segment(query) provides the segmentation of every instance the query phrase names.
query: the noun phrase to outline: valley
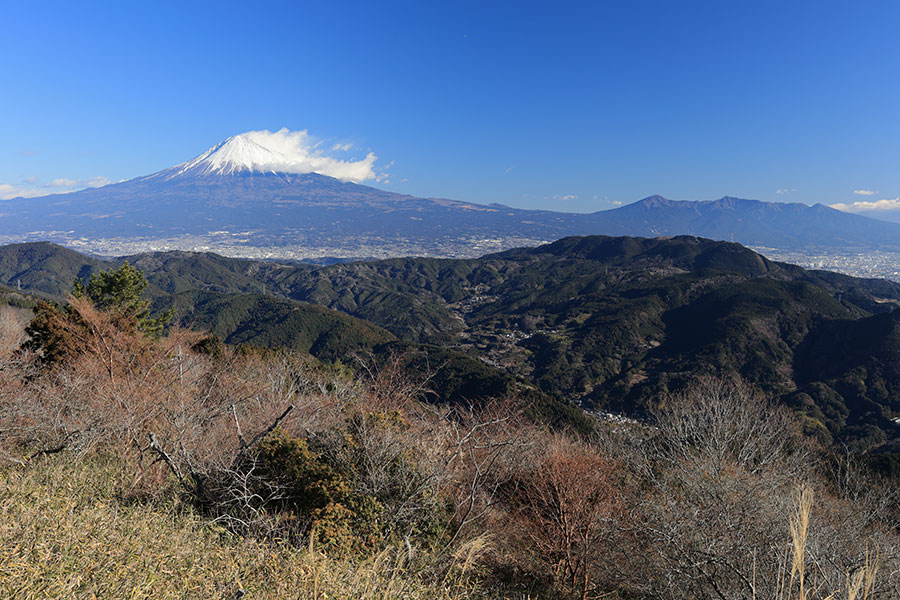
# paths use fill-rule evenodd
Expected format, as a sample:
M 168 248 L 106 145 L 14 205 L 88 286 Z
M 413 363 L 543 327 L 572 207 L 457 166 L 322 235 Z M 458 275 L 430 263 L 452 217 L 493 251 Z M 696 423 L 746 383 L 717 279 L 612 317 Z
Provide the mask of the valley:
M 842 443 L 863 452 L 899 452 L 900 377 L 895 372 L 895 340 L 900 339 L 900 326 L 892 310 L 900 301 L 900 283 L 858 278 L 776 262 L 736 244 L 686 236 L 664 239 L 590 236 L 567 238 L 538 247 L 514 249 L 473 259 L 404 258 L 344 263 L 323 266 L 242 260 L 205 253 L 172 252 L 140 254 L 113 260 L 94 259 L 48 243 L 0 247 L 0 281 L 60 300 L 73 279 L 128 261 L 146 273 L 153 310 L 160 312 L 174 306 L 178 320 L 185 326 L 214 333 L 226 343 L 307 351 L 321 360 L 352 362 L 355 353 L 407 353 L 411 364 L 437 366 L 435 395 L 444 401 L 470 402 L 514 390 L 531 398 L 543 413 L 599 410 L 643 418 L 667 394 L 686 390 L 700 375 L 738 376 L 802 414 L 806 431 L 827 444 Z

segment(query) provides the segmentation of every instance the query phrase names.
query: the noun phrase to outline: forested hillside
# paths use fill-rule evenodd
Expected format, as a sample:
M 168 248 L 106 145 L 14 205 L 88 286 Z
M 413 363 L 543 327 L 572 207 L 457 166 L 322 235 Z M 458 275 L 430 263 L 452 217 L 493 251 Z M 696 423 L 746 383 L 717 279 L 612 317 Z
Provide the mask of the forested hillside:
M 894 452 L 898 428 L 891 420 L 900 414 L 900 379 L 892 365 L 898 364 L 898 323 L 892 312 L 900 300 L 900 285 L 881 280 L 866 280 L 774 262 L 740 245 L 688 237 L 646 239 L 595 237 L 568 238 L 537 248 L 524 248 L 467 260 L 409 258 L 314 267 L 229 259 L 214 255 L 177 252 L 135 256 L 127 259 L 146 272 L 156 310 L 175 304 L 181 323 L 214 332 L 229 343 L 301 349 L 329 361 L 359 350 L 370 352 L 395 339 L 418 351 L 455 352 L 466 360 L 431 360 L 430 365 L 467 363 L 464 373 L 487 369 L 517 382 L 508 387 L 566 404 L 644 416 L 664 394 L 685 389 L 697 376 L 736 374 L 762 391 L 797 409 L 804 417 L 806 431 L 828 443 L 841 442 L 861 451 Z M 50 294 L 63 287 L 62 281 L 73 273 L 87 273 L 106 264 L 59 249 L 37 261 L 26 246 L 0 248 L 0 280 L 20 280 L 23 286 Z M 475 386 L 454 398 L 474 401 L 496 388 Z M 362 320 L 355 321 L 312 307 L 312 303 Z

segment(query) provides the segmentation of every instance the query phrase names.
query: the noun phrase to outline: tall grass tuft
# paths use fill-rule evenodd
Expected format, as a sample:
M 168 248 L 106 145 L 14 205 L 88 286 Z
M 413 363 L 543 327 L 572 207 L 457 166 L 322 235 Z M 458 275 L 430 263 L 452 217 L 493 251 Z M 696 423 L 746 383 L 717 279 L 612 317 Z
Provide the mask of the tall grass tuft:
M 797 493 L 795 510 L 790 519 L 791 548 L 790 553 L 790 573 L 786 583 L 783 579 L 779 585 L 779 600 L 868 600 L 873 594 L 878 568 L 878 557 L 866 553 L 864 564 L 852 574 L 848 572 L 845 575 L 845 586 L 843 590 L 823 590 L 824 583 L 811 582 L 807 572 L 808 540 L 811 513 L 815 503 L 814 491 L 807 485 L 803 485 Z

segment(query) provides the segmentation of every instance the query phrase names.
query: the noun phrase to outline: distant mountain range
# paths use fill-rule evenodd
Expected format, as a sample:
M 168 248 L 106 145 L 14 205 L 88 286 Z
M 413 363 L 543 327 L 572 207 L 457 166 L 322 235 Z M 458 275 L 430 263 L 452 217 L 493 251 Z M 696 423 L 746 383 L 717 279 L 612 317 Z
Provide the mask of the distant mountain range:
M 777 203 L 726 197 L 713 201 L 674 201 L 658 196 L 652 196 L 621 208 L 591 214 L 592 222 L 607 235 L 663 236 L 680 235 L 694 235 L 717 240 L 734 241 L 751 246 L 763 246 L 787 250 L 810 249 L 852 250 L 873 249 L 900 249 L 900 225 L 840 211 L 821 204 L 811 206 L 799 203 Z
M 475 256 L 491 250 L 585 234 L 656 236 L 693 235 L 785 250 L 900 250 L 900 224 L 884 222 L 818 205 L 771 203 L 727 197 L 710 202 L 672 201 L 656 195 L 619 208 L 587 214 L 518 209 L 496 204 L 486 205 L 450 200 L 402 195 L 313 173 L 294 174 L 270 170 L 274 152 L 239 134 L 191 160 L 155 174 L 101 187 L 64 194 L 0 201 L 0 241 L 47 239 L 95 251 L 107 248 L 97 240 L 117 240 L 131 249 L 158 247 L 190 249 L 207 248 L 234 255 L 247 254 L 240 249 L 265 248 L 272 256 L 295 257 L 330 254 L 340 256 L 391 256 L 417 254 L 440 256 Z

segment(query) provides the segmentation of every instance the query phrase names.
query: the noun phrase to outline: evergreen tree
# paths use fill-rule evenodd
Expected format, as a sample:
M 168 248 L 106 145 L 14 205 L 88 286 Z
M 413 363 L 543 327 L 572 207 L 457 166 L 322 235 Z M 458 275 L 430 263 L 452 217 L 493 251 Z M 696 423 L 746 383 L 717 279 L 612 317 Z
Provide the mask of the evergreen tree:
M 133 319 L 138 329 L 148 335 L 158 335 L 174 315 L 174 308 L 155 318 L 151 318 L 149 309 L 150 301 L 141 298 L 148 286 L 143 272 L 126 262 L 120 268 L 91 274 L 86 286 L 77 276 L 73 285 L 72 295 L 77 298 L 87 297 L 96 308 L 104 312 L 113 313 L 118 317 L 124 319 Z
M 88 300 L 97 309 L 110 315 L 119 328 L 130 331 L 139 331 L 145 335 L 155 337 L 161 334 L 165 326 L 174 317 L 174 307 L 157 317 L 151 317 L 149 309 L 150 301 L 142 298 L 148 284 L 142 272 L 126 262 L 117 269 L 92 274 L 87 283 L 76 277 L 73 283 L 71 297 Z M 69 305 L 64 307 L 42 301 L 36 309 L 34 317 L 26 328 L 29 339 L 23 344 L 23 348 L 39 353 L 47 364 L 57 362 L 74 352 L 71 341 L 73 330 L 84 329 L 80 314 Z

